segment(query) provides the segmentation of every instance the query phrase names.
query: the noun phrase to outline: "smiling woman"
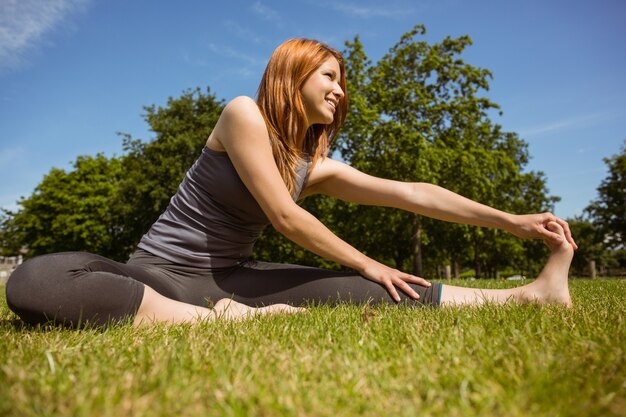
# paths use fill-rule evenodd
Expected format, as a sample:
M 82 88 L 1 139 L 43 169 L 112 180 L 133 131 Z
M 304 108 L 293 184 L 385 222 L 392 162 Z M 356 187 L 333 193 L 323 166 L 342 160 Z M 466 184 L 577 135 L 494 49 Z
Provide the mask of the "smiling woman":
M 432 184 L 402 182 L 370 176 L 328 156 L 330 145 L 346 118 L 348 101 L 343 57 L 337 50 L 312 39 L 292 39 L 279 46 L 272 55 L 260 83 L 257 100 L 237 96 L 224 109 L 197 161 L 190 169 L 167 208 L 141 240 L 130 260 L 124 265 L 94 254 L 74 252 L 41 256 L 24 263 L 12 274 L 7 286 L 7 301 L 12 310 L 29 323 L 54 322 L 69 325 L 101 325 L 126 320 L 139 324 L 158 321 L 178 323 L 218 318 L 237 318 L 273 312 L 295 312 L 308 303 L 391 303 L 404 302 L 428 305 L 527 302 L 571 304 L 568 287 L 568 271 L 575 245 L 566 222 L 550 214 L 512 215 L 475 202 Z M 504 229 L 522 238 L 543 238 L 553 252 L 539 278 L 527 286 L 503 290 L 461 288 L 430 282 L 382 264 L 342 240 L 295 202 L 308 196 L 320 193 L 361 204 L 393 207 L 447 221 Z M 354 272 L 339 272 L 309 267 L 254 261 L 250 259 L 254 243 L 268 224 L 297 244 L 325 258 L 351 268 Z
M 307 117 L 307 124 L 311 125 L 316 124 L 329 124 L 333 121 L 337 106 L 341 98 L 345 96 L 344 92 L 338 82 L 341 71 L 338 61 L 333 57 L 327 60 L 317 69 L 311 74 L 301 89 L 302 99 Z

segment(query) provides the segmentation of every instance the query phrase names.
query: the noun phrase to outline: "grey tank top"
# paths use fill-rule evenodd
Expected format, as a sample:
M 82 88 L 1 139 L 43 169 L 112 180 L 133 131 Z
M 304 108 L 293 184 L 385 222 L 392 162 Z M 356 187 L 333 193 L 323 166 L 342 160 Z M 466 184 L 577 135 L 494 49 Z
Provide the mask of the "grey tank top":
M 138 247 L 162 258 L 182 265 L 211 268 L 229 267 L 237 264 L 250 256 L 255 242 L 269 221 L 259 205 L 238 175 L 227 153 L 204 148 L 200 157 L 189 170 L 165 211 L 142 238 Z M 292 199 L 297 200 L 304 188 L 310 163 L 307 159 L 298 166 L 297 186 Z

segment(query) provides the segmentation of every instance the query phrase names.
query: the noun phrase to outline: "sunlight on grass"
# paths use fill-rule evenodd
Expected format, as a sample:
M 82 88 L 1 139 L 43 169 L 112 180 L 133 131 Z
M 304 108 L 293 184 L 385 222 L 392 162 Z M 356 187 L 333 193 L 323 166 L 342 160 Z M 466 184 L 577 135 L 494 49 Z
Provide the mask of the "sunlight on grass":
M 626 281 L 620 280 L 572 281 L 571 286 L 575 307 L 570 310 L 559 306 L 515 305 L 439 309 L 386 306 L 317 306 L 299 315 L 264 317 L 242 322 L 223 322 L 176 326 L 155 326 L 136 330 L 126 324 L 103 330 L 71 330 L 46 327 L 31 329 L 24 327 L 1 301 L 0 314 L 0 415 L 39 416 L 64 415 L 87 416 L 170 415 L 201 416 L 292 415 L 312 416 L 385 415 L 401 416 L 426 415 L 457 416 L 619 416 L 626 410 L 626 318 Z M 501 281 L 471 282 L 465 284 L 508 286 L 512 283 Z

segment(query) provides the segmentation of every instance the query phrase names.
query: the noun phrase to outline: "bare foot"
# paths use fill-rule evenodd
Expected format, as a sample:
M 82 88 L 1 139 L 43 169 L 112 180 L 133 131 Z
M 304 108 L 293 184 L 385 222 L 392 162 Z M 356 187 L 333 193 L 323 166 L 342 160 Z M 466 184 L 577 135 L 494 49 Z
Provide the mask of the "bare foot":
M 213 309 L 218 319 L 237 320 L 245 319 L 260 315 L 280 313 L 292 313 L 301 312 L 305 310 L 304 308 L 295 307 L 285 304 L 274 304 L 259 308 L 251 307 L 233 300 L 224 298 L 219 300 L 215 305 Z
M 552 303 L 564 304 L 571 308 L 572 304 L 568 284 L 568 275 L 569 269 L 574 252 L 572 245 L 566 239 L 562 228 L 557 222 L 550 222 L 547 226 L 550 231 L 557 233 L 563 238 L 560 244 L 545 242 L 551 248 L 551 254 L 545 266 L 535 281 L 528 285 L 520 288 L 522 300 L 527 302 Z

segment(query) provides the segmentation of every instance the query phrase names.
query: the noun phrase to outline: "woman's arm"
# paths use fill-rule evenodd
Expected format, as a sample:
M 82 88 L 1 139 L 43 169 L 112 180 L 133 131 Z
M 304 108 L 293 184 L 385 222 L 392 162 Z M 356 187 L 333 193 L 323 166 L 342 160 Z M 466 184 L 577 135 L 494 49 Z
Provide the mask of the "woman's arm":
M 208 146 L 225 149 L 241 179 L 261 207 L 276 230 L 299 245 L 325 258 L 357 270 L 367 278 L 384 285 L 395 299 L 399 301 L 396 286 L 415 299 L 419 298 L 416 292 L 406 282 L 429 286 L 428 282 L 422 279 L 388 267 L 366 256 L 336 236 L 311 214 L 295 204 L 286 187 L 275 163 L 266 126 L 255 102 L 246 97 L 239 97 L 230 102 L 225 108 L 208 141 Z
M 567 240 L 576 248 L 568 224 L 550 213 L 523 215 L 510 214 L 473 201 L 436 185 L 424 183 L 409 183 L 382 179 L 365 174 L 341 162 L 326 158 L 318 163 L 309 178 L 306 195 L 321 193 L 360 204 L 377 205 L 397 208 L 434 218 L 446 221 L 503 229 L 519 237 L 545 239 L 558 243 L 562 240 L 559 235 L 550 231 L 546 226 L 551 221 L 555 221 L 563 227 Z

